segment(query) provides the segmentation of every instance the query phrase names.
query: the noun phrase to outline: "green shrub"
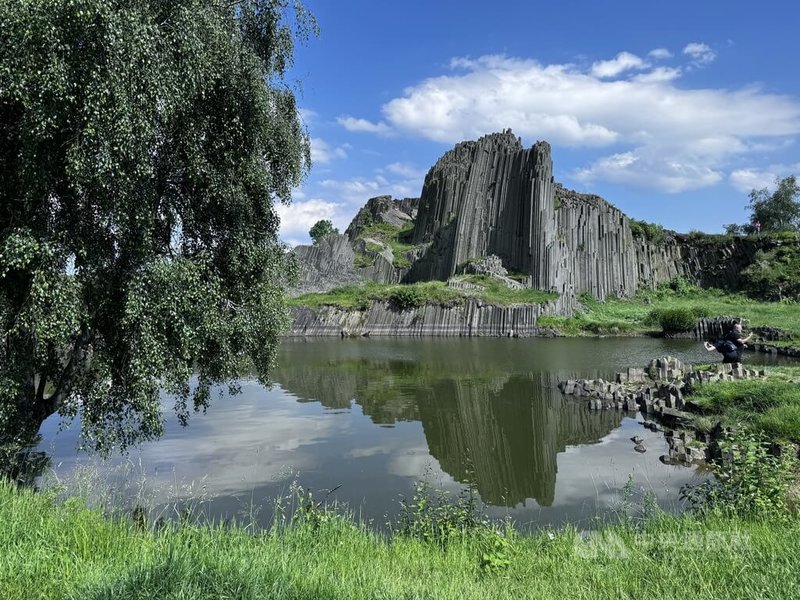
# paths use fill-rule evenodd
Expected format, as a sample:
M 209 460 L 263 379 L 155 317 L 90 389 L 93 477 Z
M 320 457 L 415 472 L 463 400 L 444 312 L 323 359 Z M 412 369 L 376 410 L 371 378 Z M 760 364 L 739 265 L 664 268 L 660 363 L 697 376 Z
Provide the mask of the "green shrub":
M 668 334 L 692 331 L 695 327 L 697 318 L 693 310 L 687 307 L 678 307 L 674 308 L 656 309 L 651 310 L 644 322 L 657 323 L 661 326 L 663 332 Z
M 391 289 L 387 298 L 397 309 L 404 310 L 417 307 L 421 305 L 425 302 L 423 293 L 419 287 L 411 286 L 399 286 Z
M 742 278 L 746 291 L 751 297 L 773 301 L 800 300 L 800 278 L 798 274 L 800 270 L 800 245 L 794 244 L 786 244 L 766 251 L 762 250 L 758 251 L 752 264 L 747 267 L 742 273 Z
M 794 448 L 785 449 L 776 455 L 763 434 L 737 426 L 734 432 L 729 432 L 719 443 L 723 458 L 714 468 L 715 479 L 698 485 L 688 485 L 682 491 L 682 495 L 694 510 L 703 513 L 714 512 L 737 517 L 786 518 L 792 513 L 789 493 L 793 484 L 797 462 Z
M 477 491 L 472 484 L 458 496 L 454 500 L 448 491 L 435 488 L 427 481 L 415 482 L 414 494 L 410 500 L 402 499 L 400 503 L 400 509 L 394 529 L 396 535 L 414 538 L 421 541 L 433 543 L 443 547 L 455 536 L 483 531 L 490 527 L 489 519 L 478 511 Z
M 361 253 L 357 253 L 354 257 L 353 263 L 354 267 L 359 268 L 365 268 L 373 265 L 374 257 Z
M 651 242 L 658 243 L 662 242 L 665 237 L 665 231 L 663 226 L 653 223 L 651 223 L 634 219 L 629 219 L 629 225 L 633 236 L 643 238 Z

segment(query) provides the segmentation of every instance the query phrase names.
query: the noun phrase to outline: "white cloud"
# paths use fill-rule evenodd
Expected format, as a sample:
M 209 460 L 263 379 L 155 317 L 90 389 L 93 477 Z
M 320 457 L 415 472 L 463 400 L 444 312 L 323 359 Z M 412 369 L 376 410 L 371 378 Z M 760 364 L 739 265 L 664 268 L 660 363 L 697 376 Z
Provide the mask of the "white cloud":
M 800 102 L 792 97 L 767 93 L 755 87 L 733 90 L 677 87 L 674 82 L 681 76 L 680 68 L 642 67 L 632 78 L 611 80 L 596 76 L 597 72 L 612 73 L 612 67 L 582 69 L 574 65 L 544 65 L 532 60 L 493 55 L 474 59 L 462 58 L 451 61 L 454 72 L 423 80 L 383 106 L 384 127 L 448 144 L 509 128 L 528 141 L 545 139 L 556 145 L 579 147 L 610 147 L 609 155 L 579 171 L 584 180 L 630 181 L 651 188 L 674 191 L 712 185 L 724 178 L 729 158 L 765 143 L 779 143 L 800 132 Z M 636 61 L 620 53 L 617 68 L 624 64 L 633 69 Z M 619 157 L 628 154 L 637 160 L 621 165 Z M 702 49 L 691 47 L 687 52 L 703 57 Z
M 384 122 L 374 123 L 362 118 L 356 118 L 349 116 L 338 117 L 337 122 L 347 130 L 353 132 L 362 132 L 379 134 L 383 135 L 387 135 L 391 133 L 391 128 Z
M 573 177 L 582 182 L 602 180 L 645 188 L 653 188 L 669 193 L 676 193 L 700 188 L 715 184 L 723 179 L 723 174 L 710 166 L 696 163 L 680 155 L 665 156 L 652 154 L 647 148 L 643 147 L 629 152 L 615 154 L 601 158 L 586 168 L 578 170 Z
M 662 83 L 671 81 L 680 77 L 681 75 L 681 68 L 658 67 L 646 73 L 638 74 L 632 78 L 633 81 L 641 83 Z
M 671 58 L 673 55 L 668 49 L 664 48 L 658 48 L 649 52 L 648 55 L 650 57 L 657 60 L 661 60 Z
M 629 52 L 620 52 L 614 59 L 596 62 L 592 66 L 591 73 L 594 77 L 603 78 L 609 78 L 614 77 L 626 71 L 636 69 L 642 69 L 648 67 L 648 64 L 639 57 Z
M 311 109 L 301 108 L 298 111 L 302 120 L 306 125 L 316 120 L 317 113 Z
M 347 153 L 345 147 L 341 146 L 337 147 L 333 147 L 322 139 L 320 138 L 312 138 L 311 143 L 312 163 L 326 164 L 335 159 L 342 159 L 347 157 Z
M 399 175 L 408 179 L 420 179 L 424 176 L 426 172 L 416 168 L 413 166 L 405 163 L 395 162 L 387 165 L 386 170 L 397 175 Z
M 782 164 L 772 165 L 763 169 L 753 168 L 747 168 L 734 170 L 729 177 L 730 184 L 738 190 L 747 193 L 754 189 L 758 189 L 767 188 L 771 190 L 775 190 L 775 180 L 794 174 L 800 175 L 800 163 L 796 163 L 791 165 L 784 165 Z
M 408 180 L 391 181 L 379 175 L 372 179 L 360 177 L 347 180 L 338 180 L 330 179 L 320 182 L 320 186 L 343 203 L 359 208 L 364 205 L 369 198 L 381 195 L 390 195 L 395 198 L 414 197 L 420 195 L 421 187 L 416 181 Z
M 693 64 L 700 66 L 710 63 L 716 58 L 716 53 L 705 43 L 692 42 L 686 45 L 683 50 L 683 54 L 687 55 L 693 59 Z
M 309 229 L 318 221 L 322 219 L 335 219 L 339 206 L 335 203 L 320 199 L 311 199 L 303 202 L 296 202 L 290 205 L 277 205 L 277 211 L 281 219 L 280 236 L 285 241 L 290 242 L 305 238 Z

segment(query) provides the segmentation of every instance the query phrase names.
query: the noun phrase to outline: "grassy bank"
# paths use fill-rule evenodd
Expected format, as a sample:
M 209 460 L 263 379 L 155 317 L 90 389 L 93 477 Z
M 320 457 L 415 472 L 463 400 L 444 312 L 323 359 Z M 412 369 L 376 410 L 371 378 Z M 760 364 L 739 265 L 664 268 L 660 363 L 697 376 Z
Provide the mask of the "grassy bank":
M 593 335 L 631 335 L 660 332 L 664 315 L 686 312 L 691 318 L 726 316 L 745 319 L 750 327 L 770 326 L 791 332 L 796 339 L 800 339 L 800 320 L 797 316 L 800 309 L 796 303 L 757 301 L 746 296 L 713 289 L 703 289 L 680 282 L 674 282 L 654 290 L 644 290 L 632 298 L 622 299 L 613 297 L 601 302 L 587 295 L 580 298 L 584 309 L 572 317 L 549 316 L 540 318 L 538 324 L 543 327 L 551 327 L 568 336 Z M 462 304 L 468 296 L 478 298 L 487 303 L 503 306 L 519 303 L 539 304 L 556 299 L 556 294 L 531 289 L 511 290 L 498 281 L 487 277 L 471 275 L 458 278 L 468 283 L 476 284 L 481 289 L 469 290 L 454 289 L 439 281 L 423 282 L 410 285 L 386 285 L 369 283 L 338 288 L 324 294 L 306 294 L 290 299 L 290 305 L 314 308 L 332 306 L 347 310 L 365 310 L 371 300 L 389 301 L 401 308 L 417 307 L 427 303 L 451 306 Z M 776 345 L 797 345 L 797 341 L 776 343 Z
M 306 294 L 290 299 L 289 304 L 293 306 L 306 306 L 312 308 L 324 306 L 332 306 L 347 310 L 365 310 L 372 300 L 387 301 L 402 309 L 418 307 L 424 304 L 436 304 L 451 306 L 463 304 L 467 298 L 478 298 L 487 303 L 504 306 L 516 303 L 540 304 L 557 298 L 557 294 L 530 289 L 512 290 L 495 280 L 475 275 L 459 278 L 480 288 L 467 290 L 448 287 L 445 282 L 438 281 L 422 282 L 406 285 L 387 285 L 370 282 L 363 285 L 355 285 L 338 288 L 322 294 Z
M 585 540 L 571 528 L 522 536 L 508 532 L 452 537 L 445 546 L 400 535 L 389 541 L 341 517 L 309 521 L 254 535 L 239 527 L 170 526 L 156 532 L 121 521 L 111 521 L 74 500 L 58 505 L 52 495 L 18 491 L 0 482 L 0 597 L 9 600 L 43 598 L 117 598 L 146 599 L 291 598 L 295 599 L 352 598 L 668 598 L 689 595 L 693 598 L 793 598 L 800 587 L 800 522 L 792 518 L 779 520 L 746 520 L 718 516 L 705 518 L 656 516 L 649 520 L 608 527 Z
M 711 425 L 720 421 L 727 426 L 733 426 L 739 423 L 746 423 L 764 434 L 768 439 L 780 442 L 784 441 L 800 443 L 800 367 L 769 367 L 767 380 L 746 380 L 706 383 L 699 387 L 691 396 L 692 402 L 699 407 L 703 414 L 699 418 L 701 423 Z
M 557 317 L 542 317 L 539 324 L 553 326 L 566 335 L 599 334 L 629 334 L 661 331 L 657 316 L 665 311 L 686 310 L 697 316 L 728 316 L 746 319 L 749 326 L 769 326 L 791 331 L 796 338 L 800 338 L 800 321 L 797 317 L 800 309 L 796 303 L 788 303 L 757 301 L 740 294 L 734 294 L 714 289 L 703 289 L 693 286 L 673 283 L 672 285 L 664 285 L 655 290 L 642 291 L 633 298 L 627 299 L 610 298 L 603 302 L 587 296 L 580 298 L 586 310 L 571 318 Z

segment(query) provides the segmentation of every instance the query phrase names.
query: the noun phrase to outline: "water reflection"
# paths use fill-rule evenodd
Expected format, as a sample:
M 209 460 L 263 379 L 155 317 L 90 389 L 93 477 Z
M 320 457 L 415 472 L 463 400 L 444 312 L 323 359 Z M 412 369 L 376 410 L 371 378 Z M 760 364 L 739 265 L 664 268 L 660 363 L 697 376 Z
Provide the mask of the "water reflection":
M 643 474 L 664 504 L 673 504 L 679 487 L 694 476 L 691 470 L 661 465 L 657 456 L 666 450 L 662 437 L 644 432 L 635 422 L 614 411 L 588 411 L 582 401 L 562 398 L 555 384 L 565 377 L 608 377 L 622 367 L 640 365 L 657 355 L 672 354 L 686 361 L 708 360 L 700 343 L 644 339 L 573 340 L 437 339 L 336 340 L 286 341 L 281 348 L 275 388 L 269 391 L 254 383 L 244 383 L 242 395 L 218 399 L 205 415 L 196 415 L 185 429 L 168 417 L 166 438 L 143 446 L 137 455 L 94 466 L 100 473 L 143 491 L 152 505 L 202 492 L 212 516 L 225 518 L 240 512 L 245 505 L 267 503 L 284 490 L 298 470 L 302 485 L 318 490 L 343 485 L 335 495 L 362 517 L 381 522 L 396 510 L 398 497 L 412 492 L 413 482 L 429 471 L 440 486 L 456 490 L 467 480 L 475 481 L 483 501 L 520 521 L 555 522 L 588 518 L 608 507 L 614 493 L 631 472 Z M 57 419 L 47 422 L 41 447 L 53 456 L 54 469 L 62 481 L 91 460 L 76 454 L 76 427 L 59 432 Z M 143 483 L 133 485 L 129 474 L 114 475 L 114 467 L 130 460 L 142 474 Z M 627 438 L 638 433 L 647 438 L 648 454 L 637 455 Z M 260 512 L 259 523 L 269 522 L 269 506 Z M 169 415 L 170 399 L 164 398 L 165 414 Z

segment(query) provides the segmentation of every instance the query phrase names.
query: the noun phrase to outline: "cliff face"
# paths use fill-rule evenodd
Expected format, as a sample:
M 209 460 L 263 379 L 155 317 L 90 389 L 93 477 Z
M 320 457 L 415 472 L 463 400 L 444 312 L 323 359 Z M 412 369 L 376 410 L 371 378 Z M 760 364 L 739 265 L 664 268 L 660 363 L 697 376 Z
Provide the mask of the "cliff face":
M 411 268 L 409 280 L 445 279 L 455 273 L 457 267 L 472 258 L 495 254 L 501 258 L 506 268 L 532 275 L 532 287 L 555 291 L 554 273 L 547 267 L 555 262 L 553 254 L 555 247 L 552 164 L 549 145 L 541 141 L 528 150 L 523 148 L 519 139 L 508 132 L 488 135 L 475 142 L 464 142 L 445 154 L 426 175 L 414 231 L 414 244 L 430 244 L 424 256 Z
M 507 132 L 485 136 L 476 142 L 464 142 L 445 154 L 429 172 L 424 185 L 415 227 L 414 242 L 428 245 L 427 251 L 407 275 L 409 280 L 445 279 L 454 273 L 459 265 L 474 257 L 495 254 L 501 258 L 506 268 L 529 276 L 532 287 L 571 296 L 587 292 L 601 299 L 609 294 L 628 295 L 635 292 L 638 282 L 638 260 L 628 219 L 618 210 L 597 196 L 582 195 L 566 190 L 553 181 L 550 145 L 541 141 L 524 150 L 518 138 Z
M 386 302 L 373 301 L 366 310 L 345 310 L 330 306 L 314 309 L 299 307 L 293 309 L 292 336 L 452 336 L 469 337 L 492 336 L 536 336 L 541 334 L 536 322 L 540 316 L 561 314 L 565 312 L 559 301 L 539 305 L 523 304 L 503 307 L 486 304 L 470 297 L 462 305 L 452 306 L 429 304 L 416 308 L 401 310 Z
M 526 149 L 509 130 L 459 144 L 442 156 L 427 174 L 420 199 L 393 200 L 390 196 L 373 197 L 358 214 L 342 237 L 328 239 L 318 247 L 296 249 L 301 265 L 302 290 L 322 291 L 341 285 L 367 279 L 387 283 L 445 280 L 462 271 L 467 262 L 495 254 L 509 271 L 532 288 L 560 293 L 559 314 L 568 314 L 576 307 L 576 298 L 587 292 L 600 300 L 609 295 L 630 296 L 643 287 L 652 287 L 681 275 L 700 285 L 736 289 L 741 271 L 753 261 L 759 242 L 751 239 L 716 240 L 667 232 L 657 241 L 632 232 L 631 221 L 622 212 L 598 196 L 573 192 L 554 182 L 550 145 L 541 141 Z M 369 237 L 388 228 L 402 231 L 406 240 Z

